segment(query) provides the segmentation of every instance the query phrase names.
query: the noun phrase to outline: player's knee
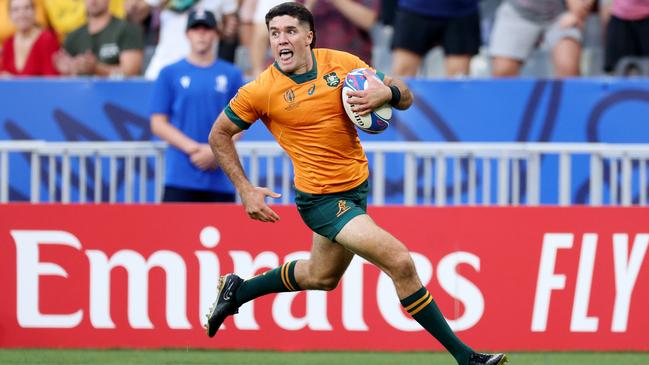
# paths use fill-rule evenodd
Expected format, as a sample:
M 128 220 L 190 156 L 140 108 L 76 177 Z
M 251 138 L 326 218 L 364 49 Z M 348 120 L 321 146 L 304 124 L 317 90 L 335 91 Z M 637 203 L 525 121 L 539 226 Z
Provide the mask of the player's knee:
M 404 280 L 408 280 L 417 275 L 415 266 L 413 261 L 409 253 L 407 251 L 395 255 L 390 266 L 390 270 L 389 275 L 394 281 Z

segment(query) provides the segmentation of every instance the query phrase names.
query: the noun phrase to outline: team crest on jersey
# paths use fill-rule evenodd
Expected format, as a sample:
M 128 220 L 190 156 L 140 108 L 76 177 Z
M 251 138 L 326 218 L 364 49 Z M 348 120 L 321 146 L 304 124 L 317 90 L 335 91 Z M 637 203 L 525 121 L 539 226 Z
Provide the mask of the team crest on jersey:
M 340 81 L 339 77 L 338 76 L 334 71 L 323 76 L 323 78 L 326 82 L 329 87 L 335 87 L 339 85 Z

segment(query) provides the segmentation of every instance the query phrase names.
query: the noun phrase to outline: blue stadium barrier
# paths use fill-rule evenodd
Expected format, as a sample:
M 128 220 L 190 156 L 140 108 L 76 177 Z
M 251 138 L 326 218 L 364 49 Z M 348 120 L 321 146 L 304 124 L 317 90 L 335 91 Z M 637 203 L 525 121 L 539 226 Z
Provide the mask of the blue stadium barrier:
M 391 141 L 578 142 L 649 143 L 649 79 L 598 78 L 594 79 L 547 80 L 526 79 L 504 80 L 409 80 L 409 84 L 415 95 L 415 104 L 410 110 L 396 113 L 393 126 L 381 135 L 360 135 L 363 141 Z M 147 141 L 153 138 L 149 129 L 148 106 L 153 84 L 143 80 L 126 81 L 83 79 L 19 79 L 0 81 L 0 140 L 37 139 L 51 141 Z M 585 203 L 587 199 L 586 161 L 575 161 L 579 167 L 573 179 L 574 203 Z M 391 197 L 391 186 L 401 186 L 403 166 L 395 159 L 388 158 L 388 170 L 392 180 L 388 182 L 386 202 L 395 201 L 396 197 Z M 16 173 L 20 178 L 11 180 L 10 200 L 26 200 L 30 182 L 24 173 Z M 243 140 L 252 141 L 273 139 L 260 122 L 247 132 Z M 12 166 L 26 165 L 20 156 L 12 156 Z M 548 192 L 547 197 L 557 192 Z

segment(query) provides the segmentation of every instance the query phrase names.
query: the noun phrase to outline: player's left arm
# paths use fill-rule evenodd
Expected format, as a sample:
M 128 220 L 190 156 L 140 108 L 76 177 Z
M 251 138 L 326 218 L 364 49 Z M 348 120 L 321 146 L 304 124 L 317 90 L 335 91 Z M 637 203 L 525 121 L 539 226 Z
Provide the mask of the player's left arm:
M 414 98 L 406 83 L 399 79 L 385 75 L 383 81 L 365 71 L 365 75 L 368 81 L 368 86 L 365 90 L 353 91 L 349 91 L 347 102 L 352 105 L 351 109 L 361 115 L 365 115 L 386 103 L 388 103 L 397 109 L 404 110 L 411 106 Z

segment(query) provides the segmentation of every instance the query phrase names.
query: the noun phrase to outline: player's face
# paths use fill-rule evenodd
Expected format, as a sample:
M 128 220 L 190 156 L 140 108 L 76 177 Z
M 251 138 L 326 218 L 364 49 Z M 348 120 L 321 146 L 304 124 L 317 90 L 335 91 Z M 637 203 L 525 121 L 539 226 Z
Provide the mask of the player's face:
M 213 51 L 214 47 L 217 37 L 216 30 L 203 26 L 197 26 L 187 30 L 187 36 L 190 44 L 191 52 L 199 54 L 205 54 Z
M 307 25 L 300 23 L 297 18 L 287 15 L 283 15 L 272 18 L 269 23 L 269 34 L 271 47 L 274 58 L 282 71 L 286 73 L 292 73 L 299 74 L 306 73 L 310 69 L 311 61 L 310 46 L 313 36 L 313 32 L 309 30 Z

